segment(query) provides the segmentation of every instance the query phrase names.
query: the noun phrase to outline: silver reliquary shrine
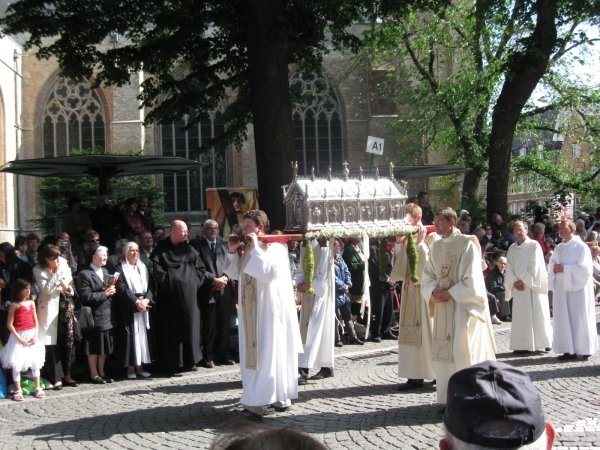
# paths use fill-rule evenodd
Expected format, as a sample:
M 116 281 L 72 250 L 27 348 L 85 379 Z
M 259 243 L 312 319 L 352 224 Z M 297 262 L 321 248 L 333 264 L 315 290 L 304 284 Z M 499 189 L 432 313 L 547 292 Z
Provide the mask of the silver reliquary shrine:
M 391 163 L 388 176 L 380 176 L 378 169 L 373 177 L 363 176 L 363 172 L 360 168 L 358 177 L 349 177 L 348 163 L 344 163 L 343 177 L 332 176 L 330 167 L 328 176 L 319 178 L 314 175 L 314 166 L 310 176 L 299 178 L 297 163 L 293 163 L 294 178 L 291 184 L 283 187 L 286 210 L 286 223 L 285 232 L 312 232 L 327 229 L 332 231 L 337 229 L 347 231 L 374 228 L 385 228 L 405 224 L 406 183 L 396 181 L 393 174 L 393 167 Z

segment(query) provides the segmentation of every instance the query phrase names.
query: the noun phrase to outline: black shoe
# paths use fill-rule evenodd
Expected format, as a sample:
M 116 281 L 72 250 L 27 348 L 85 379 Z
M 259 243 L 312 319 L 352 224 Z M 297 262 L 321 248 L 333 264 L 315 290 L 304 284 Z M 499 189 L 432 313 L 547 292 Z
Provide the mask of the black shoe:
M 92 379 L 92 383 L 99 384 L 106 384 L 106 381 L 102 378 L 100 376 L 96 376 L 96 377 Z
M 79 383 L 75 381 L 71 382 L 67 381 L 63 381 L 63 386 L 72 387 L 78 387 L 79 385 Z
M 291 407 L 292 406 L 281 407 L 273 405 L 268 405 L 268 408 L 272 408 L 275 412 L 279 412 L 279 413 L 288 411 Z
M 349 344 L 356 345 L 364 345 L 364 342 L 357 338 L 353 338 L 355 339 L 350 339 Z
M 244 410 L 236 410 L 236 413 L 242 418 L 251 421 L 259 423 L 263 423 L 263 417 L 259 415 L 252 412 L 246 409 L 242 409 Z
M 559 360 L 572 360 L 577 358 L 577 354 L 564 353 L 563 355 L 560 355 L 556 358 Z
M 384 333 L 382 337 L 385 340 L 397 340 L 398 338 L 398 336 L 393 333 L 390 331 L 391 332 Z
M 179 372 L 167 372 L 165 375 L 165 377 L 169 378 L 176 377 L 183 377 L 183 374 Z
M 582 358 L 585 360 L 589 359 L 591 356 L 592 355 L 582 355 Z
M 550 347 L 546 347 L 544 351 L 547 352 L 549 352 L 553 349 Z
M 320 370 L 318 373 L 308 379 L 313 380 L 321 380 L 327 378 L 333 377 L 333 370 L 329 371 L 326 371 Z
M 62 384 L 58 384 L 57 386 L 56 383 L 53 387 L 53 390 L 58 391 L 62 390 L 63 386 Z
M 513 354 L 526 354 L 531 353 L 530 351 L 526 350 L 515 350 L 514 349 Z
M 372 342 L 377 343 L 381 343 L 382 341 L 380 337 L 373 337 L 371 340 Z
M 308 384 L 307 383 L 307 378 L 306 378 L 302 376 L 298 377 L 298 384 L 299 386 Z
M 409 390 L 422 388 L 424 384 L 424 380 L 422 379 L 408 379 L 406 383 L 401 383 L 398 387 L 398 391 L 407 391 Z

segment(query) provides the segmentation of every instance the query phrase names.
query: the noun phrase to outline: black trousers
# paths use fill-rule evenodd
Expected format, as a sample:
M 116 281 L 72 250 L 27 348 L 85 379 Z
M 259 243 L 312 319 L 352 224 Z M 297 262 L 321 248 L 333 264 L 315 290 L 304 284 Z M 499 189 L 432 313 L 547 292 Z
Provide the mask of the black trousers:
M 58 332 L 57 345 L 45 345 L 46 352 L 45 363 L 42 372 L 47 375 L 50 382 L 53 383 L 57 380 L 70 375 L 72 362 L 75 360 L 75 347 L 68 347 L 67 342 L 66 335 Z
M 218 299 L 213 303 L 208 303 L 208 301 L 203 301 L 199 303 L 200 308 L 202 327 L 201 332 L 203 357 L 205 361 L 212 361 L 216 358 L 221 361 L 230 359 L 230 329 L 231 301 L 228 299 Z
M 381 288 L 377 286 L 370 288 L 370 303 L 371 301 L 370 311 L 372 319 L 370 329 L 371 334 L 373 338 L 379 337 L 390 332 L 393 319 L 393 292 L 388 288 Z

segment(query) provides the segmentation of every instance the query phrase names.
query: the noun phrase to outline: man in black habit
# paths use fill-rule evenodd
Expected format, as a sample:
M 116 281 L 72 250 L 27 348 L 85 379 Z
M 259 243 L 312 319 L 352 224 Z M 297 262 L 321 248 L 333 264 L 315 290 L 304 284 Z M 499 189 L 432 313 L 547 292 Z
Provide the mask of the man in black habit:
M 197 251 L 187 243 L 188 230 L 184 222 L 176 220 L 171 223 L 170 237 L 160 242 L 151 255 L 154 276 L 157 284 L 156 315 L 156 336 L 159 358 L 167 375 L 176 376 L 182 370 L 197 370 L 196 363 L 202 359 L 200 344 L 200 313 L 197 301 L 197 293 L 206 276 L 205 267 Z

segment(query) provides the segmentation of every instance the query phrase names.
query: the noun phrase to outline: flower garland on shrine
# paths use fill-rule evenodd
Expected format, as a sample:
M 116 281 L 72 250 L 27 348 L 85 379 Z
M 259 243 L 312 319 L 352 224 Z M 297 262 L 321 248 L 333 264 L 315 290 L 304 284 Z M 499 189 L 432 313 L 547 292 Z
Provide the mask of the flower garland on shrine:
M 309 295 L 314 295 L 314 290 L 312 286 L 313 280 L 314 275 L 315 265 L 314 253 L 312 247 L 312 240 L 308 238 L 305 245 L 305 249 L 302 267 L 305 275 L 304 280 L 307 287 L 306 293 Z

